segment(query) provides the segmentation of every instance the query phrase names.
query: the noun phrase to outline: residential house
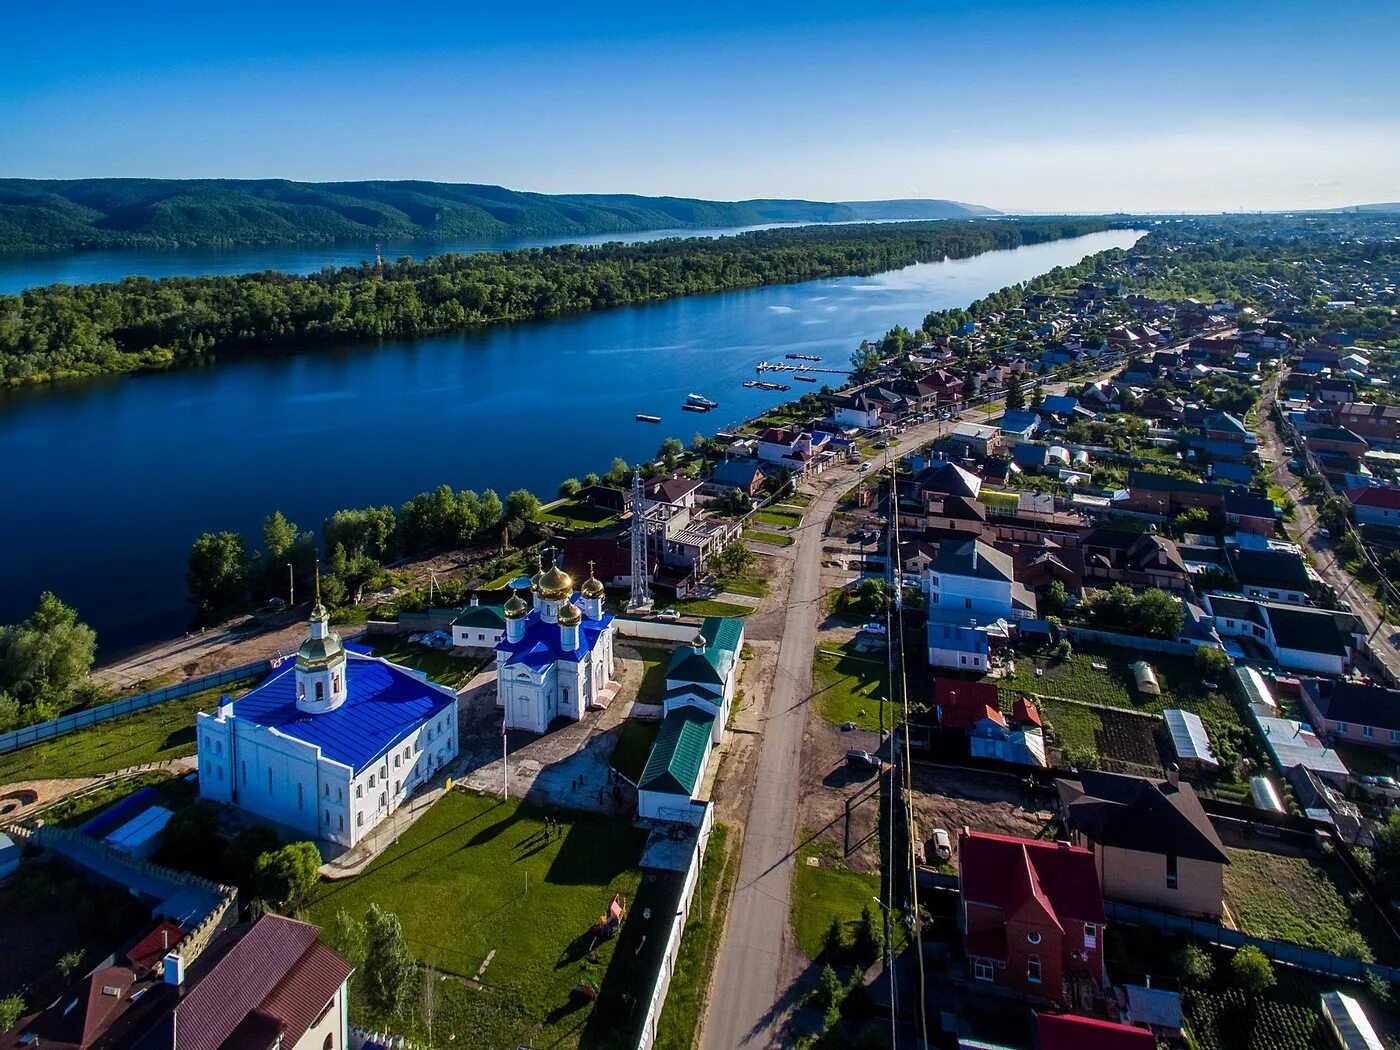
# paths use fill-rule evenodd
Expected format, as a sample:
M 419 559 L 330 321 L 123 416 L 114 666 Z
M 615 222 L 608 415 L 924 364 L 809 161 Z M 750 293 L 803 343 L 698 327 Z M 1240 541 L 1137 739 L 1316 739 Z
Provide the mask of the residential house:
M 1370 445 L 1392 447 L 1400 443 L 1400 406 L 1380 405 L 1357 402 L 1339 406 L 1336 415 L 1337 423 L 1364 440 Z
M 1028 998 L 1051 1001 L 1075 1001 L 1077 984 L 1084 982 L 1095 992 L 1105 984 L 1104 939 L 1106 920 L 1093 853 L 1066 843 L 1029 840 L 961 828 L 957 840 L 963 945 L 974 980 L 1011 989 Z
M 914 475 L 913 484 L 920 492 L 929 495 L 953 495 L 975 500 L 980 496 L 981 479 L 956 464 L 946 461 L 936 461 Z
M 696 506 L 697 494 L 700 488 L 700 482 L 688 477 L 677 475 L 670 475 L 650 479 L 644 482 L 644 504 L 647 509 L 664 508 L 673 514 L 682 511 L 693 511 Z
M 675 649 L 668 666 L 663 707 L 666 715 L 683 706 L 696 707 L 713 715 L 712 738 L 716 745 L 723 741 L 741 668 L 740 655 L 744 642 L 744 621 L 736 618 L 707 617 L 690 643 Z
M 1232 489 L 1223 485 L 1193 481 L 1147 471 L 1131 470 L 1127 480 L 1128 494 L 1127 507 L 1137 511 L 1172 517 L 1184 509 L 1198 507 L 1208 510 L 1223 511 L 1225 497 Z
M 1298 605 L 1308 605 L 1313 587 L 1306 562 L 1297 550 L 1272 548 L 1256 549 L 1232 545 L 1226 550 L 1229 567 L 1245 596 Z
M 1316 383 L 1314 393 L 1317 400 L 1325 404 L 1348 404 L 1355 401 L 1356 385 L 1353 380 L 1331 377 L 1320 377 Z
M 935 686 L 941 728 L 966 731 L 971 756 L 1043 768 L 1048 765 L 1041 718 L 1035 706 L 1024 698 L 1016 700 L 1011 716 L 1004 715 L 997 705 L 996 685 L 939 679 Z
M 1279 517 L 1279 510 L 1268 497 L 1245 491 L 1236 490 L 1225 493 L 1222 508 L 1226 521 L 1236 526 L 1238 530 L 1262 536 L 1268 536 L 1274 533 Z
M 1057 812 L 1073 841 L 1091 850 L 1104 897 L 1180 914 L 1218 919 L 1223 909 L 1223 867 L 1231 861 L 1191 785 L 1180 781 L 1174 772 L 1165 780 L 1085 770 L 1078 781 L 1057 780 Z
M 949 622 L 942 622 L 931 618 L 927 623 L 926 630 L 929 663 L 932 667 L 979 673 L 988 671 L 990 650 L 990 638 L 986 627 L 966 626 Z
M 1351 667 L 1357 621 L 1351 615 L 1212 592 L 1202 598 L 1222 639 L 1247 639 L 1263 648 L 1282 668 L 1342 675 Z
M 1187 589 L 1190 573 L 1176 543 L 1162 536 L 1119 529 L 1108 524 L 1091 528 L 1080 537 L 1080 547 L 1085 581 L 1100 580 L 1115 583 L 1120 582 L 1136 588 L 1155 588 L 1181 593 Z
M 574 495 L 575 503 L 595 509 L 609 511 L 621 517 L 632 510 L 631 492 L 608 486 L 600 485 L 591 485 L 580 488 Z
M 966 422 L 961 422 L 954 427 L 948 440 L 951 445 L 964 447 L 967 455 L 986 458 L 996 452 L 1001 446 L 1001 433 L 996 427 Z
M 451 627 L 452 642 L 455 647 L 493 649 L 505 635 L 505 619 L 502 605 L 483 605 L 473 596 L 469 605 L 452 620 Z
M 926 376 L 920 378 L 918 382 L 921 392 L 932 393 L 934 405 L 940 408 L 955 409 L 964 402 L 964 381 L 952 373 L 942 369 L 938 369 Z
M 834 420 L 840 424 L 868 430 L 880 429 L 884 424 L 881 404 L 867 397 L 866 391 L 862 390 L 837 402 L 833 415 Z
M 1029 441 L 1039 426 L 1039 417 L 1034 413 L 1027 411 L 1005 411 L 998 421 L 998 428 L 1005 439 L 1019 441 Z
M 1340 741 L 1387 749 L 1400 748 L 1400 690 L 1349 681 L 1306 679 L 1302 681 L 1301 694 L 1312 724 L 1325 738 L 1334 743 Z
M 1390 529 L 1400 528 L 1400 489 L 1385 487 L 1352 488 L 1346 494 L 1354 509 L 1356 520 L 1359 525 L 1375 526 Z
M 1253 453 L 1257 442 L 1255 437 L 1238 417 L 1222 412 L 1216 412 L 1206 418 L 1201 426 L 1202 436 L 1199 446 L 1212 458 L 1240 461 Z
M 1324 425 L 1310 430 L 1303 437 L 1310 451 L 1317 455 L 1329 455 L 1350 458 L 1363 456 L 1369 447 L 1365 439 L 1343 426 Z
M 929 601 L 931 619 L 969 626 L 985 625 L 1000 619 L 1009 622 L 1035 614 L 1035 597 L 1026 587 L 1015 580 L 1012 557 L 979 540 L 944 541 L 925 575 L 924 588 Z
M 572 537 L 566 540 L 562 561 L 565 570 L 575 579 L 587 579 L 591 566 L 594 576 L 611 589 L 628 589 L 632 583 L 632 569 L 630 545 L 628 541 L 610 537 Z M 647 551 L 646 568 L 648 581 L 654 579 L 660 560 L 655 552 Z
M 702 490 L 715 495 L 723 495 L 738 490 L 752 497 L 757 496 L 766 478 L 761 461 L 753 458 L 736 458 L 723 460 L 716 465 L 712 474 L 702 485 Z
M 800 477 L 814 470 L 819 470 L 822 455 L 826 450 L 832 435 L 822 431 L 808 431 L 795 428 L 769 428 L 760 432 L 755 439 L 757 457 L 765 463 L 790 471 Z

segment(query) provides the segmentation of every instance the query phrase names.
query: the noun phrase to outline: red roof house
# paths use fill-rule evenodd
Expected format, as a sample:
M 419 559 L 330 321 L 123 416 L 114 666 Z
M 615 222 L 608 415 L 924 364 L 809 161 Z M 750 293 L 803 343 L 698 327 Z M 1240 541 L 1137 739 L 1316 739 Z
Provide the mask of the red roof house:
M 970 729 L 984 718 L 991 717 L 1004 726 L 1004 720 L 999 713 L 999 695 L 995 683 L 971 682 L 939 678 L 935 684 L 935 701 L 937 705 L 940 724 L 943 728 Z
M 1356 520 L 1360 524 L 1394 527 L 1400 526 L 1400 489 L 1385 487 L 1363 487 L 1350 490 L 1345 494 L 1354 507 Z
M 1103 937 L 1106 920 L 1092 851 L 1066 843 L 1034 841 L 961 829 L 958 846 L 965 951 L 974 979 L 1008 987 L 1028 997 L 1050 1001 L 1069 1001 L 1072 982 L 1087 981 L 1096 989 L 1104 984 Z
M 1032 724 L 1036 726 L 1042 726 L 1042 720 L 1040 714 L 1034 704 L 1025 698 L 1018 698 L 1015 702 L 1013 709 L 1013 720 L 1019 724 Z
M 162 962 L 168 952 L 179 944 L 185 936 L 185 931 L 176 924 L 165 919 L 137 942 L 127 953 L 127 960 L 140 972 L 149 972 Z
M 1157 1042 L 1153 1034 L 1148 1030 L 1080 1016 L 1036 1013 L 1037 1050 L 1156 1050 Z

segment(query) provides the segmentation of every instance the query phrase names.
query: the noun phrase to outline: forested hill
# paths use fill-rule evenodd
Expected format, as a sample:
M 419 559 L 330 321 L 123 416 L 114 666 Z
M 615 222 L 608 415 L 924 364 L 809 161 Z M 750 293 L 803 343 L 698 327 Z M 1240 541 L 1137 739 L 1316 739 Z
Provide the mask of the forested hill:
M 139 179 L 44 180 L 0 179 L 0 250 L 135 247 L 565 235 L 751 225 L 772 222 L 845 222 L 884 219 L 945 219 L 999 214 L 988 208 L 939 200 L 822 203 L 794 200 L 709 201 L 683 198 L 622 195 L 550 195 L 515 191 L 495 186 L 411 181 L 302 183 L 279 180 L 185 180 Z
M 368 264 L 302 276 L 273 272 L 218 277 L 128 278 L 117 284 L 55 285 L 0 298 L 0 384 L 14 386 L 87 375 L 168 367 L 210 355 L 224 356 L 270 347 L 442 332 L 480 324 L 525 320 L 709 292 L 846 275 L 864 275 L 946 257 L 956 258 L 1099 231 L 1112 224 L 1094 219 L 981 222 L 963 221 L 843 226 L 806 226 L 715 238 L 670 239 L 634 244 L 576 245 L 387 262 L 379 274 Z

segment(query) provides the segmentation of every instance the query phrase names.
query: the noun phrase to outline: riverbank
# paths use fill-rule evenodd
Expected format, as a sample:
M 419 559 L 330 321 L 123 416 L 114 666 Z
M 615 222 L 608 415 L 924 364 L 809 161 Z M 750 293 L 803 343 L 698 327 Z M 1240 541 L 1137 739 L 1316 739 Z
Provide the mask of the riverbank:
M 841 276 L 867 275 L 938 259 L 957 259 L 1104 230 L 1109 223 L 1091 219 L 1073 221 L 939 222 L 773 230 L 720 239 L 697 238 L 636 244 L 573 245 L 498 253 L 436 256 L 418 263 L 407 260 L 299 276 L 267 272 L 230 277 L 172 278 L 157 282 L 130 279 L 117 284 L 35 289 L 20 297 L 0 297 L 0 385 L 15 387 L 134 371 L 150 371 L 280 347 L 310 348 L 336 342 L 431 334 L 580 313 L 707 293 Z

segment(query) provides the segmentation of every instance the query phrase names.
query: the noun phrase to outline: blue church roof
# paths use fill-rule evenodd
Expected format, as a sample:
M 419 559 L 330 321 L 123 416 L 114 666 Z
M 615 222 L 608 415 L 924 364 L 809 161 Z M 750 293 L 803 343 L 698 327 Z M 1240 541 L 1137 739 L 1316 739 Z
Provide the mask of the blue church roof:
M 232 703 L 235 715 L 320 748 L 323 756 L 351 767 L 358 773 L 456 700 L 454 694 L 431 685 L 409 669 L 349 651 L 346 670 L 347 698 L 337 709 L 319 714 L 307 714 L 296 707 L 295 661 L 289 660 L 253 691 Z
M 509 654 L 506 665 L 524 665 L 537 672 L 557 662 L 581 662 L 591 653 L 605 629 L 613 622 L 612 614 L 604 614 L 601 619 L 595 620 L 585 615 L 579 627 L 577 648 L 567 651 L 561 643 L 562 631 L 559 624 L 545 622 L 538 612 L 530 611 L 525 620 L 525 630 L 520 642 L 512 642 L 506 637 L 494 649 Z

